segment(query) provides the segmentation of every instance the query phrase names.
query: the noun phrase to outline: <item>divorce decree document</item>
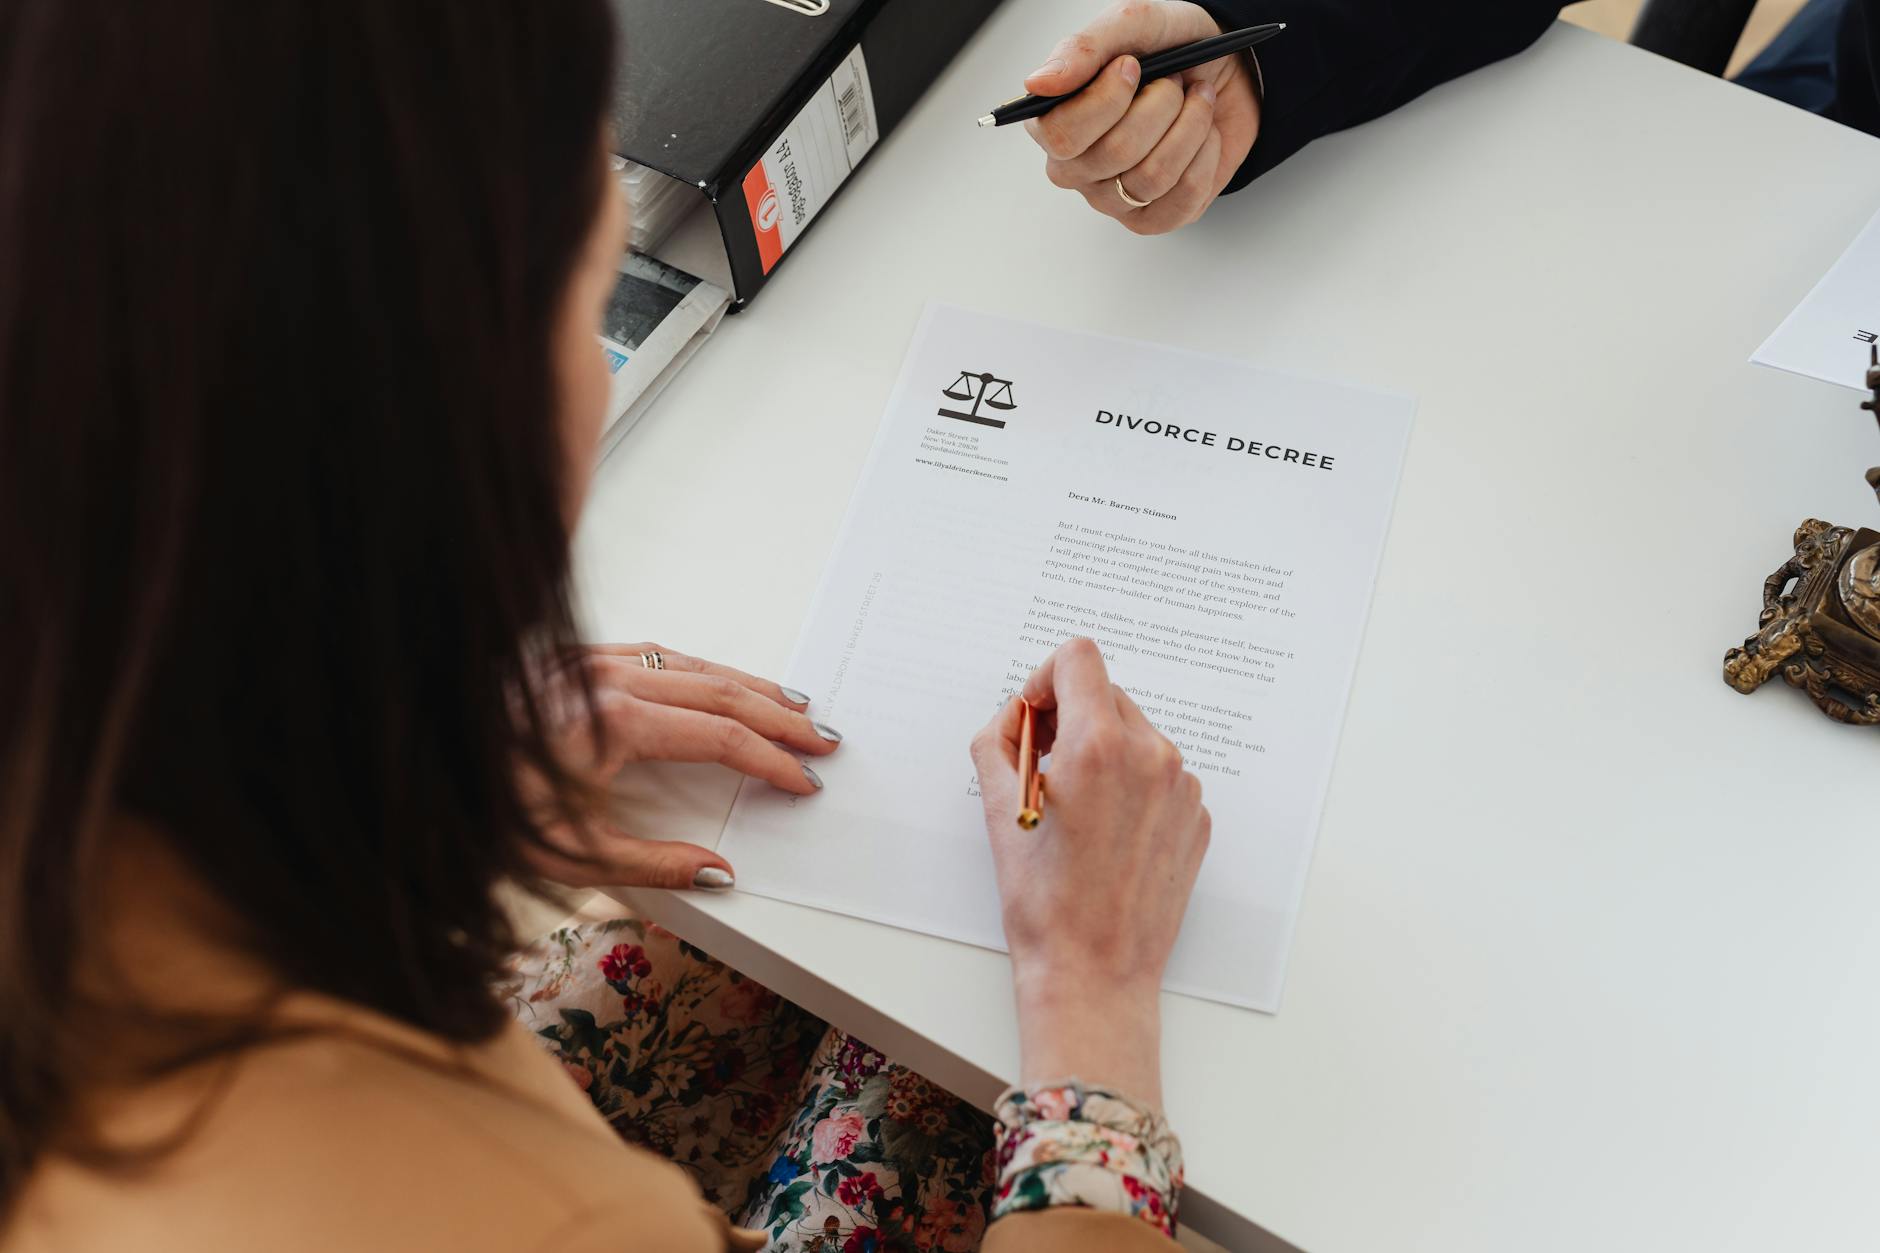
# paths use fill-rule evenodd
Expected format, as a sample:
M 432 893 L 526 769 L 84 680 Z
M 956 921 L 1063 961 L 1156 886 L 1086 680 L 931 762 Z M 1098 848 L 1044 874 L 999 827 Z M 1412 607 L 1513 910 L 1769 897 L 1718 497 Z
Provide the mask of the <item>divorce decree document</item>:
M 826 788 L 801 799 L 746 781 L 720 843 L 742 889 L 984 946 L 1004 948 L 994 876 L 968 742 L 1052 649 L 1075 635 L 1096 639 L 1113 673 L 1201 778 L 1214 833 L 1166 980 L 1174 991 L 1274 1011 L 1415 407 L 1407 396 L 1290 376 L 1175 348 L 1042 327 L 936 305 L 921 319 L 785 682 L 813 695 L 812 715 L 844 733 L 843 750 L 814 762 Z

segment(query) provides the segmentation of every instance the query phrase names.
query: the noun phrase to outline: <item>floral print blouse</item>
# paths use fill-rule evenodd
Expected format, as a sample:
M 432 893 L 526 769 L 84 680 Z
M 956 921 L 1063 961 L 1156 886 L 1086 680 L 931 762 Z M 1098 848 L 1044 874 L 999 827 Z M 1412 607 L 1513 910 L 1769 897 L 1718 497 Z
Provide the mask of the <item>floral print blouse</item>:
M 768 1235 L 768 1249 L 793 1253 L 974 1253 L 992 1219 L 1058 1204 L 1114 1210 L 1173 1234 L 1181 1174 L 1180 1146 L 1158 1115 L 1116 1093 L 1070 1081 L 1005 1093 L 993 1119 L 659 927 L 634 919 L 618 919 L 559 929 L 520 956 L 504 993 L 520 1021 L 531 1028 L 620 1135 L 681 1165 L 734 1223 Z

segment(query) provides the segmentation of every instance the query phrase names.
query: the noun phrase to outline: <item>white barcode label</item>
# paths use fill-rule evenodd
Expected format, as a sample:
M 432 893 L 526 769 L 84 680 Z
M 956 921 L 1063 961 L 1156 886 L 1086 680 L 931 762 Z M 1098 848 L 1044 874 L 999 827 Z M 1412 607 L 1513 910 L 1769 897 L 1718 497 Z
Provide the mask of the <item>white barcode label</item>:
M 764 271 L 768 272 L 878 140 L 879 127 L 865 60 L 858 44 L 743 179 L 743 188 Z
M 828 93 L 835 104 L 840 123 L 842 143 L 851 170 L 879 138 L 876 113 L 862 51 L 859 44 L 836 69 L 828 82 Z
M 868 124 L 863 97 L 858 83 L 851 82 L 841 95 L 838 102 L 841 113 L 846 144 L 853 143 L 856 137 L 864 133 Z

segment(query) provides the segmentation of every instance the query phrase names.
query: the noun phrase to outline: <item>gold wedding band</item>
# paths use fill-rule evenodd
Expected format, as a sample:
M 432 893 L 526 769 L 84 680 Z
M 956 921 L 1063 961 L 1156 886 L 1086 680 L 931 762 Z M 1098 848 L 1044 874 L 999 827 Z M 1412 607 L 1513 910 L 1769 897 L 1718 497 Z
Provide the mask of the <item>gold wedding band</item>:
M 644 668 L 655 670 L 662 670 L 666 668 L 664 659 L 660 651 L 655 650 L 640 653 L 641 658 Z
M 1139 200 L 1133 197 L 1122 184 L 1120 175 L 1113 180 L 1116 191 L 1123 201 L 1132 208 L 1137 209 L 1148 207 L 1154 201 L 1150 200 Z

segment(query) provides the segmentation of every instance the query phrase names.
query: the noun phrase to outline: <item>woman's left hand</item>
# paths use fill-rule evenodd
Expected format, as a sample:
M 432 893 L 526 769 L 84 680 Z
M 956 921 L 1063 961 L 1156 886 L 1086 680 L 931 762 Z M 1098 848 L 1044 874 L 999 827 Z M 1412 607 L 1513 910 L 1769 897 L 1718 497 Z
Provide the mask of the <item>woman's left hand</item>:
M 822 756 L 835 751 L 841 735 L 806 716 L 807 698 L 767 680 L 648 643 L 591 647 L 575 660 L 586 669 L 595 719 L 574 713 L 557 733 L 557 749 L 566 768 L 600 790 L 635 762 L 715 762 L 794 794 L 808 795 L 822 787 L 819 777 L 792 753 Z M 732 886 L 732 868 L 724 858 L 700 845 L 640 837 L 599 813 L 578 824 L 562 819 L 544 824 L 543 837 L 552 849 L 534 848 L 531 859 L 544 877 L 571 886 L 630 885 L 672 888 Z M 665 668 L 651 669 L 642 658 L 656 653 Z M 531 792 L 542 792 L 540 779 L 532 779 Z

